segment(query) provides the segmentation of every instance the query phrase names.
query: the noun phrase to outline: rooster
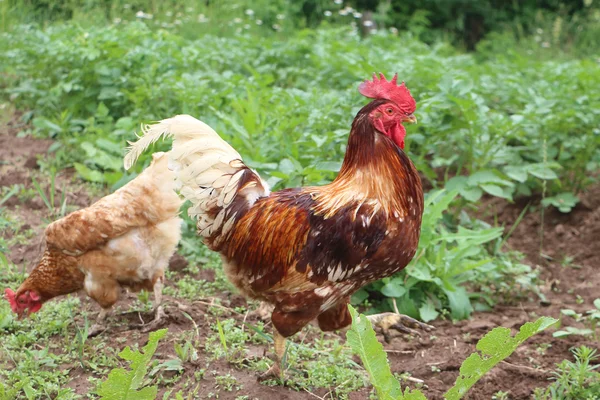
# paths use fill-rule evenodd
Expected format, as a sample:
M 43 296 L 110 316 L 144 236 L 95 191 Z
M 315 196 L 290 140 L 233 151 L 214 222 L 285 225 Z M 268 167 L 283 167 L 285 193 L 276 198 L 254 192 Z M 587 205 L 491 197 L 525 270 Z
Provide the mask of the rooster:
M 127 170 L 148 146 L 165 135 L 174 138 L 169 156 L 170 166 L 175 172 L 177 189 L 193 204 L 187 212 L 197 220 L 198 231 L 210 249 L 221 253 L 225 272 L 228 278 L 245 296 L 271 304 L 276 361 L 263 378 L 281 376 L 280 364 L 285 350 L 285 338 L 292 336 L 315 318 L 323 331 L 337 330 L 350 325 L 351 317 L 347 307 L 351 294 L 366 284 L 394 274 L 404 268 L 414 256 L 419 239 L 423 205 L 423 192 L 419 176 L 412 162 L 403 151 L 406 132 L 402 122 L 415 122 L 416 103 L 404 83 L 397 85 L 397 75 L 389 82 L 382 74 L 360 84 L 359 93 L 374 100 L 360 110 L 353 121 L 345 157 L 338 176 L 328 185 L 288 189 L 272 192 L 259 175 L 244 164 L 239 154 L 206 124 L 188 115 L 180 115 L 143 128 L 143 136 L 129 147 L 124 163 Z M 371 321 L 383 328 L 407 329 L 411 327 L 429 330 L 430 326 L 399 314 L 386 313 L 370 316 Z
M 103 198 L 89 207 L 72 213 L 48 226 L 45 231 L 46 248 L 39 263 L 16 291 L 6 288 L 5 293 L 13 311 L 21 318 L 40 310 L 43 303 L 55 297 L 76 292 L 82 289 L 102 307 L 94 325 L 89 332 L 90 337 L 104 331 L 103 323 L 113 305 L 117 302 L 122 286 L 138 291 L 142 289 L 153 290 L 155 298 L 155 320 L 144 329 L 149 330 L 159 324 L 164 315 L 161 303 L 164 273 L 180 239 L 181 223 L 179 212 L 182 201 L 174 190 L 174 173 L 167 168 L 167 157 L 162 153 L 154 153 L 151 165 L 136 178 L 114 193 Z

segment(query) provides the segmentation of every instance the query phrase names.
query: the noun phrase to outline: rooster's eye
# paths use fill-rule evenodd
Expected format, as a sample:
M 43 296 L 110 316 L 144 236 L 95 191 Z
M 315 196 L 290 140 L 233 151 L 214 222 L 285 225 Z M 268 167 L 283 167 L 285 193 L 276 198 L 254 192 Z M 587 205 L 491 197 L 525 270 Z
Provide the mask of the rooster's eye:
M 391 108 L 386 108 L 386 113 L 390 115 L 393 114 L 393 109 Z

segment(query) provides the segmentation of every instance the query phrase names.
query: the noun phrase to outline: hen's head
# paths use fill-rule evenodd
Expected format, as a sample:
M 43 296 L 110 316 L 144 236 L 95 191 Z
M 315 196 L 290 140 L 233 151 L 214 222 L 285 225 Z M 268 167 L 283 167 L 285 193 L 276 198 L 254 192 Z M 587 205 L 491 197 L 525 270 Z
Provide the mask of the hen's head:
M 397 74 L 388 82 L 382 73 L 379 78 L 374 74 L 372 81 L 364 81 L 359 87 L 359 92 L 366 97 L 384 101 L 371 111 L 368 116 L 376 130 L 391 138 L 400 148 L 404 148 L 404 139 L 406 135 L 406 131 L 402 124 L 404 122 L 416 123 L 416 119 L 413 114 L 416 109 L 416 102 L 403 82 L 397 86 Z
M 42 306 L 42 300 L 40 295 L 36 292 L 31 290 L 27 290 L 20 293 L 16 293 L 8 287 L 5 291 L 5 295 L 10 304 L 12 311 L 16 313 L 20 319 L 40 310 Z

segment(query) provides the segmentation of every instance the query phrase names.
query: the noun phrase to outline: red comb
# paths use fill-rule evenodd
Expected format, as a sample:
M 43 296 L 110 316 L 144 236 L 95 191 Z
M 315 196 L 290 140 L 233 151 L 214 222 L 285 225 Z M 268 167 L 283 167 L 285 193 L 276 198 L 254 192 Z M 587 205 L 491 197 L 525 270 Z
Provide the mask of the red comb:
M 416 107 L 416 102 L 403 82 L 399 85 L 397 85 L 398 74 L 395 74 L 391 81 L 387 81 L 382 72 L 378 79 L 377 74 L 373 74 L 373 80 L 371 81 L 367 80 L 360 84 L 359 88 L 359 92 L 366 97 L 374 99 L 384 99 L 392 101 L 403 108 L 407 108 L 407 111 L 411 113 L 415 111 Z
M 11 308 L 13 312 L 17 312 L 16 295 L 16 293 L 12 290 L 8 288 L 6 289 L 5 290 L 5 296 L 8 301 L 9 301 Z

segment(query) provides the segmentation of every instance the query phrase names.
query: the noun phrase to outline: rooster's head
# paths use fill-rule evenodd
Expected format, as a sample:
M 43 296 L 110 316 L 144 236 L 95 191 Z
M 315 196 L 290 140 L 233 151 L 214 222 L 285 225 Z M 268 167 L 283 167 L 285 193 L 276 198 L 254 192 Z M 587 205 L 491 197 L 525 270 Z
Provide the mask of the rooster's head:
M 416 123 L 416 119 L 413 114 L 416 109 L 416 102 L 403 82 L 397 86 L 397 74 L 393 77 L 391 81 L 387 81 L 382 73 L 379 78 L 375 74 L 372 81 L 365 81 L 359 87 L 359 92 L 366 97 L 378 100 L 380 104 L 369 113 L 369 117 L 373 125 L 378 131 L 392 139 L 400 148 L 404 148 L 404 139 L 406 135 L 406 131 L 402 124 L 404 122 Z

